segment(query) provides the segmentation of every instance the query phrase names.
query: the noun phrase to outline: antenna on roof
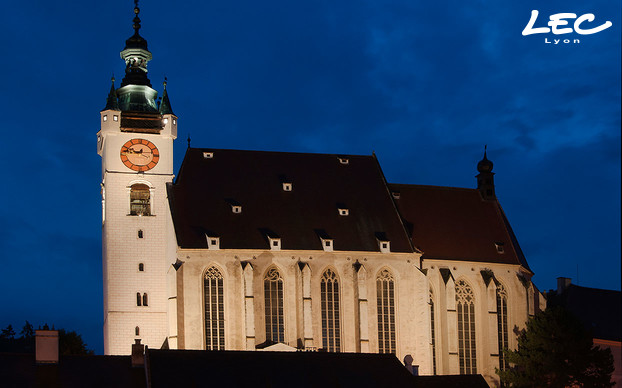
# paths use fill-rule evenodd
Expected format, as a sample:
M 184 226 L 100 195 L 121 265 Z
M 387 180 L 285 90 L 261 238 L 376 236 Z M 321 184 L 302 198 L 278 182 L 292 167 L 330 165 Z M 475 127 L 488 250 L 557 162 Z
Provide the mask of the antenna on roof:
M 577 262 L 576 267 L 577 278 L 576 276 L 577 282 L 576 280 L 578 286 L 580 284 L 579 281 L 579 265 Z

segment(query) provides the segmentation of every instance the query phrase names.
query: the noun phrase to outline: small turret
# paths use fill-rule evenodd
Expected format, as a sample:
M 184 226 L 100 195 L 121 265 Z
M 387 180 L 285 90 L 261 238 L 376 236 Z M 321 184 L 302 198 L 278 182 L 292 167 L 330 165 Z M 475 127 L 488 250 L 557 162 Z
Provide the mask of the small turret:
M 487 159 L 487 146 L 485 146 L 484 156 L 482 160 L 478 162 L 477 167 L 479 174 L 476 176 L 477 180 L 477 187 L 481 195 L 484 200 L 492 200 L 496 199 L 494 181 L 494 177 L 495 173 L 492 172 L 493 167 L 493 163 Z
M 102 110 L 114 110 L 119 111 L 118 97 L 117 96 L 115 86 L 115 80 L 114 75 L 111 79 L 111 88 L 108 95 L 105 108 Z
M 166 87 L 167 85 L 167 81 L 166 76 L 163 85 L 163 90 L 162 99 L 159 106 L 159 113 L 163 115 L 168 114 L 174 114 L 171 106 Z

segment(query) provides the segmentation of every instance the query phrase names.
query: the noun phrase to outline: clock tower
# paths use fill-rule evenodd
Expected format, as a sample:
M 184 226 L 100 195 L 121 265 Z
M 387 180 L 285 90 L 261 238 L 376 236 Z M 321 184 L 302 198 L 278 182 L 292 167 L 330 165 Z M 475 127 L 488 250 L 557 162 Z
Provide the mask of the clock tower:
M 177 118 L 172 111 L 166 88 L 166 81 L 160 103 L 156 103 L 157 91 L 153 89 L 147 75 L 147 64 L 152 58 L 145 39 L 139 35 L 140 23 L 138 1 L 135 0 L 134 34 L 127 40 L 120 57 L 125 61 L 125 75 L 118 89 L 113 79 L 105 108 L 101 112 L 101 128 L 97 135 L 97 152 L 102 158 L 102 226 L 104 305 L 104 350 L 106 355 L 126 355 L 131 353 L 131 346 L 137 338 L 150 347 L 161 348 L 165 343 L 176 342 L 174 323 L 170 325 L 167 316 L 169 297 L 167 289 L 167 273 L 175 259 L 176 245 L 165 186 L 173 180 L 173 142 L 177 135 Z

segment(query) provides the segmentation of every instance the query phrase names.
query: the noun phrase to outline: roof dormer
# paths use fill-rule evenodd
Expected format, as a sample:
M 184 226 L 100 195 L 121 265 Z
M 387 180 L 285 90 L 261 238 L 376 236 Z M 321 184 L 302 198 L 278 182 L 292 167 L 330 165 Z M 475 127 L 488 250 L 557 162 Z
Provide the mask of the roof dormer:
M 219 244 L 221 239 L 217 236 L 211 235 L 211 233 L 209 234 L 206 233 L 207 246 L 208 250 L 218 250 L 220 249 Z

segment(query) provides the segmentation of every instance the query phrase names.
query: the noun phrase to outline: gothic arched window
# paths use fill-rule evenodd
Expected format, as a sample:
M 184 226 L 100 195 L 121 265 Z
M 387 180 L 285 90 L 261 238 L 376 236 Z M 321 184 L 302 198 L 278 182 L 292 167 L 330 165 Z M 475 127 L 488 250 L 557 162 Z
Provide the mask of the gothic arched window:
M 497 313 L 498 344 L 499 354 L 499 369 L 503 370 L 507 369 L 508 365 L 507 361 L 503 352 L 503 349 L 508 349 L 508 307 L 507 309 L 508 299 L 507 292 L 502 284 L 498 284 L 496 291 Z
M 148 185 L 142 184 L 133 184 L 130 189 L 130 215 L 138 215 L 147 216 L 151 215 L 150 194 L 150 189 Z
M 276 342 L 284 342 L 284 323 L 283 300 L 283 280 L 279 272 L 276 268 L 271 268 L 267 273 L 264 279 L 265 313 L 265 318 L 266 340 Z
M 320 281 L 321 295 L 322 340 L 323 348 L 329 351 L 337 352 L 340 351 L 340 318 L 339 281 L 337 276 L 331 269 L 327 269 L 323 274 Z
M 433 374 L 435 375 L 437 374 L 436 353 L 436 347 L 435 324 L 435 308 L 433 295 L 431 290 L 429 295 L 430 313 L 430 317 L 431 339 L 432 357 L 433 365 Z
M 389 270 L 385 269 L 378 274 L 376 281 L 377 285 L 377 308 L 378 330 L 378 345 L 380 353 L 396 353 L 395 306 L 395 286 L 393 276 Z
M 206 272 L 204 276 L 204 299 L 205 345 L 205 349 L 210 350 L 225 350 L 225 331 L 223 279 L 222 273 L 216 267 L 210 267 Z
M 458 338 L 459 364 L 460 374 L 477 374 L 476 357 L 475 316 L 474 295 L 473 290 L 464 280 L 460 280 L 455 284 L 456 292 L 456 302 L 458 329 Z

